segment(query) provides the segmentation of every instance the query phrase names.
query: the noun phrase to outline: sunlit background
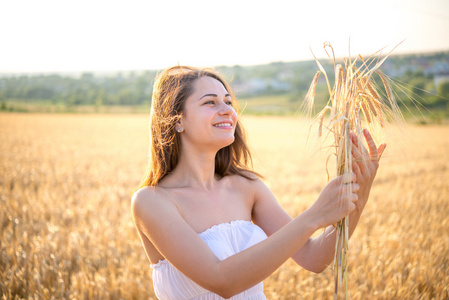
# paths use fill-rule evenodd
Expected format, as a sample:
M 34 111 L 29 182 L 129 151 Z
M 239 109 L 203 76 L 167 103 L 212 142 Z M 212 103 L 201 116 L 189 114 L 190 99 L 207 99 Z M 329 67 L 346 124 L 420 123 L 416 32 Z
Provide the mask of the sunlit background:
M 320 1 L 236 1 L 149 1 L 137 0 L 123 1 L 87 0 L 71 1 L 49 0 L 17 0 L 0 2 L 0 73 L 41 72 L 115 71 L 159 69 L 178 64 L 201 66 L 236 65 L 249 65 L 313 59 L 309 48 L 313 49 L 320 58 L 325 54 L 321 49 L 324 42 L 330 42 L 334 47 L 337 56 L 347 56 L 350 42 L 351 54 L 370 54 L 384 47 L 388 51 L 404 40 L 394 53 L 413 53 L 449 50 L 449 0 L 438 0 Z
M 147 166 L 148 124 L 153 82 L 158 71 L 176 64 L 213 67 L 228 79 L 239 101 L 241 120 L 246 129 L 256 171 L 261 173 L 279 202 L 291 216 L 297 216 L 314 202 L 328 179 L 326 165 L 332 173 L 331 148 L 314 145 L 315 128 L 311 129 L 298 112 L 318 68 L 310 49 L 316 54 L 334 84 L 333 66 L 322 47 L 325 42 L 331 43 L 338 58 L 361 54 L 365 57 L 383 48 L 382 56 L 395 49 L 380 68 L 392 88 L 387 90 L 381 78 L 373 76 L 379 102 L 393 93 L 407 122 L 403 127 L 392 124 L 385 129 L 385 140 L 388 144 L 368 203 L 350 244 L 348 280 L 350 299 L 449 299 L 449 214 L 449 159 L 449 0 L 305 1 L 240 1 L 46 0 L 0 0 L 0 299 L 156 299 L 152 286 L 151 269 L 130 216 L 130 198 Z M 267 299 L 332 299 L 335 286 L 331 268 L 320 274 L 312 274 L 289 261 L 264 281 Z M 322 75 L 316 89 L 315 106 L 322 108 L 330 96 Z M 311 151 L 303 150 L 307 143 Z

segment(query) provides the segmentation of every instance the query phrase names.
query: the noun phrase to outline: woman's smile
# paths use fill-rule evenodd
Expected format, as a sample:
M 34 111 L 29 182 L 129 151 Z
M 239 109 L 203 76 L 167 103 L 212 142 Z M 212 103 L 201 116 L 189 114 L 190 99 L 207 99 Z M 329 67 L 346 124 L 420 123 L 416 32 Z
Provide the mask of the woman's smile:
M 213 126 L 221 129 L 225 129 L 232 130 L 233 128 L 232 124 L 229 122 L 222 122 L 220 123 L 214 124 Z

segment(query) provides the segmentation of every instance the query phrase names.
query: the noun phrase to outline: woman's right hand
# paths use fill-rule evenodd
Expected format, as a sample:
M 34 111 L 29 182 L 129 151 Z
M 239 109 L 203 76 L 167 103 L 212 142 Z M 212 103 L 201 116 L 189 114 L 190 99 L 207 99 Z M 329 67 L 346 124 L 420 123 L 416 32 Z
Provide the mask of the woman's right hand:
M 355 209 L 355 202 L 359 199 L 356 193 L 360 188 L 356 181 L 356 173 L 350 173 L 348 174 L 339 176 L 332 180 L 326 185 L 313 205 L 308 209 L 309 213 L 312 213 L 313 219 L 317 229 L 329 226 L 336 223 L 342 219 Z

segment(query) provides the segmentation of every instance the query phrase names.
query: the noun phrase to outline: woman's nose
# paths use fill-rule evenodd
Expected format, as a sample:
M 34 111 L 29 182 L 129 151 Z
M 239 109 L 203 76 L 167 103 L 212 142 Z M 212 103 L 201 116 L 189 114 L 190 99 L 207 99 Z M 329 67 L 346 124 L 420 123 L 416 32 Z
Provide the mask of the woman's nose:
M 230 105 L 226 103 L 222 102 L 221 103 L 219 109 L 219 113 L 223 115 L 229 115 L 233 113 L 234 112 L 234 108 Z

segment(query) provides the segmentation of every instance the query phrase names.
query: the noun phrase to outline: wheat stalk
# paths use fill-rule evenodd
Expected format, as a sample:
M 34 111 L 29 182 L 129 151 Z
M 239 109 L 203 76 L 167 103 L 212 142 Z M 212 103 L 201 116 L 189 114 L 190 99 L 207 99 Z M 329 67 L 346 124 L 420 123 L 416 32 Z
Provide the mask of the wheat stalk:
M 359 54 L 361 64 L 357 66 L 358 59 L 351 60 L 350 56 L 344 59 L 344 66 L 337 64 L 332 46 L 325 42 L 324 49 L 333 63 L 335 76 L 334 86 L 331 88 L 328 77 L 325 70 L 312 52 L 319 69 L 314 78 L 305 99 L 304 108 L 309 117 L 314 104 L 317 82 L 321 72 L 325 77 L 330 97 L 326 105 L 312 120 L 312 125 L 318 122 L 318 137 L 323 136 L 323 129 L 333 136 L 332 148 L 335 150 L 337 171 L 337 175 L 351 173 L 353 161 L 349 133 L 354 132 L 358 138 L 359 143 L 362 143 L 362 122 L 367 124 L 371 132 L 377 132 L 386 125 L 388 119 L 402 120 L 402 116 L 385 75 L 378 70 L 380 66 L 397 46 L 381 59 L 381 50 L 377 56 L 373 55 L 365 61 Z M 347 216 L 336 224 L 336 241 L 333 267 L 335 279 L 335 299 L 338 294 L 338 286 L 345 285 L 345 297 L 348 298 L 347 270 L 347 258 L 349 233 L 348 224 L 349 220 Z M 373 74 L 378 74 L 386 91 L 382 93 L 373 78 Z M 330 111 L 328 125 L 323 125 L 326 113 Z M 365 152 L 364 161 L 356 163 L 365 163 L 370 156 Z M 349 184 L 346 192 L 351 193 Z M 380 95 L 385 94 L 385 98 Z

